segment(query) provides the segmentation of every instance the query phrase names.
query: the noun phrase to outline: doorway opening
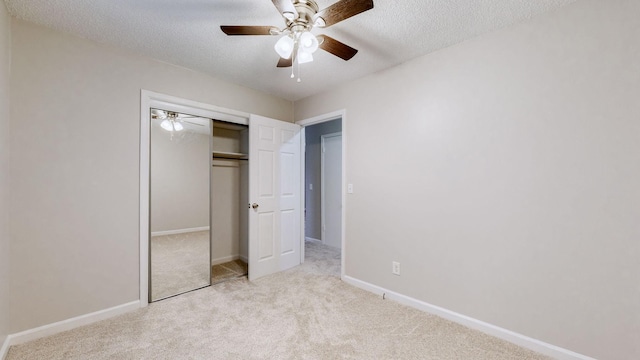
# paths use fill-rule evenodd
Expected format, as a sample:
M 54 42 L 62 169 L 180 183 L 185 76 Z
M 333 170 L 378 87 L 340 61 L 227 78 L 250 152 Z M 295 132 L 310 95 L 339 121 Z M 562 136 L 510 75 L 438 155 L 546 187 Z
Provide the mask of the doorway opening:
M 211 261 L 211 281 L 212 285 L 248 275 L 248 213 L 247 209 L 249 180 L 248 171 L 248 126 L 221 121 L 213 120 L 212 139 L 211 196 L 211 222 L 212 226 Z
M 147 306 L 153 293 L 150 285 L 154 283 L 150 278 L 154 274 L 152 270 L 172 269 L 172 267 L 161 267 L 157 261 L 154 268 L 152 263 L 156 260 L 154 255 L 163 255 L 158 252 L 153 252 L 151 238 L 157 236 L 174 235 L 176 229 L 188 229 L 195 234 L 197 229 L 210 234 L 210 198 L 209 194 L 211 181 L 212 158 L 211 143 L 212 135 L 211 130 L 215 123 L 212 119 L 244 127 L 248 126 L 249 114 L 146 90 L 141 90 L 140 135 L 140 228 L 139 238 L 140 248 L 140 306 Z M 151 211 L 151 205 L 161 204 L 160 196 L 152 199 L 153 186 L 151 176 L 153 171 L 161 169 L 157 163 L 152 172 L 152 151 L 154 147 L 152 136 L 152 119 L 155 111 L 156 116 L 162 115 L 156 128 L 165 130 L 169 141 L 185 143 L 182 133 L 186 133 L 190 126 L 193 126 L 191 140 L 202 132 L 202 128 L 208 128 L 206 138 L 201 144 L 205 149 L 201 152 L 204 166 L 197 168 L 202 169 L 203 175 L 196 178 L 205 180 L 204 187 L 196 197 L 206 200 L 199 215 L 204 214 L 204 219 L 195 224 L 190 225 L 185 222 L 178 224 L 168 224 L 172 221 L 189 212 L 191 207 L 195 207 L 195 200 L 190 201 L 181 211 L 175 212 L 167 220 L 157 223 L 168 228 L 154 227 L 152 219 L 155 215 Z M 207 246 L 195 252 L 205 260 L 199 268 L 198 279 L 205 279 L 191 288 L 210 285 L 211 259 L 216 252 L 210 253 L 211 235 L 205 235 L 202 243 Z M 191 178 L 174 181 L 177 188 L 183 195 L 169 202 L 169 206 L 164 206 L 155 214 L 160 216 L 165 209 L 176 209 L 178 202 L 185 199 L 186 189 L 196 188 L 189 182 L 197 177 L 193 171 L 184 171 L 191 174 Z M 192 155 L 186 154 L 167 163 L 170 167 L 192 158 Z M 177 150 L 166 151 L 160 159 L 178 155 Z M 157 300 L 173 295 L 173 291 L 165 294 L 160 292 L 152 300 Z M 180 271 L 179 282 L 184 282 L 184 271 Z M 180 172 L 169 169 L 166 173 L 167 176 Z M 156 184 L 155 190 L 163 190 L 162 184 Z M 188 215 L 187 220 L 197 219 L 195 215 Z M 154 158 L 158 160 L 159 149 L 156 149 Z M 186 141 L 190 146 L 200 142 Z M 156 195 L 166 195 L 166 191 L 160 191 Z M 164 279 L 155 279 L 156 286 Z M 160 260 L 176 257 L 164 257 L 160 256 Z M 191 257 L 186 263 L 194 263 Z M 180 289 L 174 293 L 181 293 L 184 289 Z M 205 274 L 203 278 L 200 274 Z
M 150 224 L 151 111 L 154 109 L 213 120 L 213 150 L 208 152 L 208 159 L 215 165 L 224 162 L 239 163 L 232 166 L 209 166 L 210 171 L 228 172 L 231 168 L 234 173 L 227 184 L 230 189 L 240 188 L 240 193 L 229 198 L 233 206 L 218 208 L 235 214 L 238 207 L 240 211 L 240 217 L 230 222 L 221 221 L 236 228 L 235 223 L 240 223 L 240 230 L 235 232 L 242 238 L 248 236 L 248 246 L 230 247 L 233 254 L 216 258 L 216 251 L 212 245 L 212 260 L 223 261 L 243 260 L 243 249 L 248 252 L 248 269 L 241 263 L 241 273 L 248 271 L 249 281 L 299 265 L 303 259 L 302 252 L 304 247 L 300 240 L 303 224 L 302 218 L 303 198 L 301 192 L 302 176 L 301 142 L 302 138 L 301 125 L 223 108 L 142 89 L 140 105 L 140 244 L 140 303 L 143 307 L 149 304 L 149 289 L 150 238 L 152 230 Z M 160 128 L 176 130 L 185 124 L 177 124 L 173 117 L 165 124 L 159 123 Z M 214 173 L 211 193 L 217 193 L 224 189 L 223 183 L 217 184 Z M 227 129 L 235 132 L 233 136 L 221 136 Z M 224 228 L 220 226 L 211 235 Z M 216 143 L 223 147 L 217 149 Z
M 344 200 L 343 145 L 343 115 L 312 121 L 304 127 L 304 204 L 304 225 L 305 255 L 308 259 L 319 256 L 337 258 L 333 261 L 327 262 L 328 266 L 335 266 L 335 273 L 340 277 L 343 273 L 344 254 L 343 249 L 343 204 Z M 304 121 L 298 123 L 304 125 Z
M 154 302 L 232 279 L 248 275 L 248 214 L 245 205 L 248 201 L 248 126 L 182 113 L 153 108 L 151 112 L 150 147 L 150 236 L 149 301 Z

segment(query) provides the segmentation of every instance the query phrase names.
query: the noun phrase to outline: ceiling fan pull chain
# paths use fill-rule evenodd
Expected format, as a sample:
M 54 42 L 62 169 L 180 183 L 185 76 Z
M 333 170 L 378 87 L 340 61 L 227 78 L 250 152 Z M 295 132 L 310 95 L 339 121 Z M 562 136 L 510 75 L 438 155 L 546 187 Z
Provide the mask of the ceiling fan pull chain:
M 298 77 L 297 82 L 300 83 L 301 81 L 300 74 L 301 70 L 300 69 L 300 63 L 301 62 L 297 61 L 298 73 Z

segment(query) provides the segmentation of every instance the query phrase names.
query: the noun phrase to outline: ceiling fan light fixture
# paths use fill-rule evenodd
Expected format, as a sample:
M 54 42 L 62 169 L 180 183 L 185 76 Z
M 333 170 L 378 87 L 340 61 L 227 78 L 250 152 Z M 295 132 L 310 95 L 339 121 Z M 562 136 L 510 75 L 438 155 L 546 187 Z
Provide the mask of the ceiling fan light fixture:
M 182 131 L 184 128 L 182 124 L 179 122 L 175 121 L 173 122 L 173 126 L 175 130 L 176 131 Z
M 339 0 L 328 7 L 323 9 L 318 8 L 317 0 L 271 0 L 285 21 L 285 27 L 281 29 L 273 26 L 254 26 L 224 25 L 220 26 L 221 30 L 229 36 L 242 35 L 286 35 L 279 39 L 274 46 L 275 50 L 280 57 L 277 64 L 277 68 L 284 68 L 291 67 L 291 77 L 294 78 L 294 66 L 299 65 L 313 60 L 312 54 L 319 48 L 346 61 L 351 59 L 358 51 L 351 47 L 326 35 L 314 36 L 310 31 L 316 28 L 326 28 L 374 8 L 374 0 Z
M 305 51 L 302 49 L 301 48 L 298 52 L 297 57 L 298 64 L 302 64 L 310 62 L 314 61 L 313 60 L 313 58 L 312 53 Z
M 275 45 L 275 50 L 281 58 L 288 59 L 291 57 L 294 47 L 294 40 L 288 35 L 286 35 L 279 39 Z
M 317 38 L 310 32 L 306 31 L 301 34 L 299 39 L 300 47 L 301 49 L 310 54 L 314 53 L 318 48 L 319 47 L 319 43 Z

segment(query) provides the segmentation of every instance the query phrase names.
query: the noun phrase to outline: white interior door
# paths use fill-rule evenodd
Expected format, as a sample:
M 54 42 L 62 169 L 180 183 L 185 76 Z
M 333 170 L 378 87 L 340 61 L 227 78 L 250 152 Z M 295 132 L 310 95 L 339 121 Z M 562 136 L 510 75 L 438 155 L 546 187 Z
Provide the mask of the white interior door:
M 300 264 L 301 228 L 301 211 L 300 126 L 294 124 L 255 115 L 251 115 L 249 125 L 249 199 L 251 203 L 249 219 L 249 279 L 253 280 Z
M 324 244 L 341 249 L 342 235 L 342 138 L 341 133 L 321 135 L 321 194 L 322 240 Z

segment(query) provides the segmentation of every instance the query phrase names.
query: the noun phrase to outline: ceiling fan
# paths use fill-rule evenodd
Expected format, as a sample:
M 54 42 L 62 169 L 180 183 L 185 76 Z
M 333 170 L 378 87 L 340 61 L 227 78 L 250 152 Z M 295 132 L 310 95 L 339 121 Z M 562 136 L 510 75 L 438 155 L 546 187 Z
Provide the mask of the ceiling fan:
M 347 61 L 353 57 L 359 51 L 347 45 L 326 35 L 312 35 L 311 30 L 315 28 L 325 28 L 373 8 L 373 0 L 341 0 L 324 9 L 320 10 L 315 0 L 271 0 L 275 6 L 282 15 L 286 25 L 283 29 L 273 26 L 247 26 L 225 25 L 221 26 L 221 30 L 226 34 L 231 36 L 246 35 L 285 35 L 275 44 L 275 49 L 280 57 L 277 67 L 290 67 L 295 63 L 299 64 L 313 61 L 312 54 L 319 48 Z M 293 71 L 291 77 L 294 78 Z
M 156 109 L 151 109 L 151 115 L 152 119 L 158 119 L 163 120 L 160 125 L 164 129 L 171 132 L 176 131 L 182 131 L 184 128 L 183 123 L 187 123 L 192 125 L 203 126 L 205 125 L 195 122 L 183 120 L 189 118 L 200 118 L 197 116 L 193 116 L 175 112 Z

